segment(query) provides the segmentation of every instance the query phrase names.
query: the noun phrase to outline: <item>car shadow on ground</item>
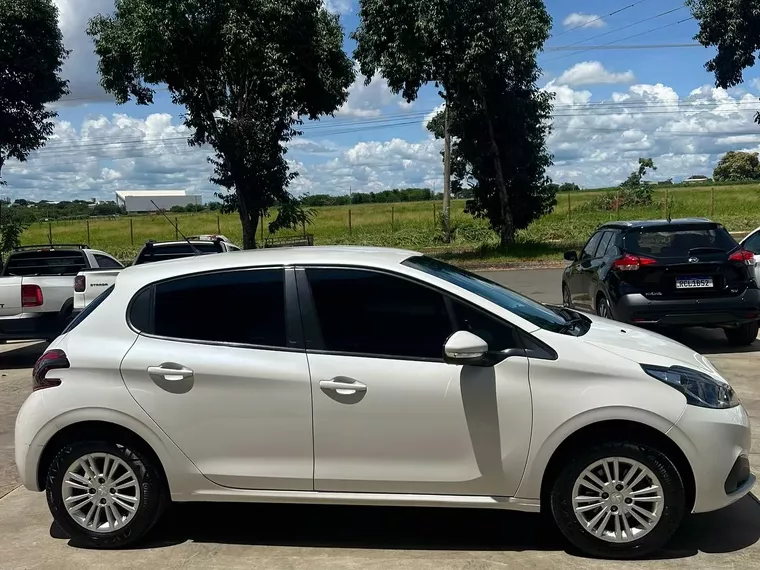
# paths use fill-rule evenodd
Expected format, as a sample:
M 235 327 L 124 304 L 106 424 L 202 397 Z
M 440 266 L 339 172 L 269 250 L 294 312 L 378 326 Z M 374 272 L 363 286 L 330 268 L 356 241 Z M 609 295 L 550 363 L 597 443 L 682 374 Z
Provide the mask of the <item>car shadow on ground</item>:
M 37 360 L 43 353 L 49 343 L 41 341 L 33 344 L 24 343 L 22 344 L 10 342 L 4 345 L 0 345 L 0 369 L 5 370 L 15 370 L 28 368 L 32 368 Z
M 551 522 L 541 515 L 486 510 L 327 506 L 202 503 L 174 504 L 146 540 L 135 548 L 159 548 L 172 546 L 189 541 L 201 543 L 308 548 L 441 551 L 563 551 L 575 556 L 583 556 L 571 549 Z M 652 560 L 687 558 L 698 553 L 733 553 L 747 548 L 760 541 L 760 504 L 752 495 L 719 512 L 689 516 L 665 550 L 647 557 Z M 56 538 L 66 538 L 54 524 L 50 534 Z M 73 540 L 68 543 L 74 547 L 80 546 Z
M 652 331 L 666 336 L 691 348 L 697 352 L 706 355 L 729 354 L 742 354 L 760 352 L 760 339 L 756 339 L 751 345 L 737 347 L 729 344 L 724 333 L 721 329 L 693 328 L 673 328 Z

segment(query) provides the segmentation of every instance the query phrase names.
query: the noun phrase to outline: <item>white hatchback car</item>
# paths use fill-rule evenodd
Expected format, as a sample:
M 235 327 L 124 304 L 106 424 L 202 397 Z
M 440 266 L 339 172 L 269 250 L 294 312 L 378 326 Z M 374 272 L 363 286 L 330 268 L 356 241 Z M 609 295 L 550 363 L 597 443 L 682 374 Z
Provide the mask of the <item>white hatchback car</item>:
M 756 480 L 749 470 L 750 423 L 730 386 L 704 357 L 660 335 L 558 307 L 544 306 L 483 278 L 413 252 L 374 248 L 322 248 L 314 247 L 243 252 L 235 256 L 208 256 L 126 268 L 113 286 L 92 303 L 47 350 L 34 367 L 34 389 L 18 415 L 15 438 L 16 460 L 25 487 L 45 492 L 54 518 L 65 531 L 94 547 L 124 546 L 146 535 L 170 501 L 231 501 L 489 508 L 551 513 L 565 536 L 583 552 L 606 557 L 638 557 L 663 546 L 687 513 L 721 509 L 748 493 Z

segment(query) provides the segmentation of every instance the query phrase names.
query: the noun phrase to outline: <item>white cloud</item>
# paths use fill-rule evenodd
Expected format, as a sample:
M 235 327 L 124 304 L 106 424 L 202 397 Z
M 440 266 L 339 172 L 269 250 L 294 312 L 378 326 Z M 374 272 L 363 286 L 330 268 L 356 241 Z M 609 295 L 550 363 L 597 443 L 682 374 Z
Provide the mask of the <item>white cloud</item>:
M 593 14 L 576 13 L 572 13 L 563 20 L 564 28 L 574 28 L 578 27 L 583 28 L 603 28 L 606 26 L 606 22 L 597 15 Z
M 760 91 L 760 78 L 756 78 L 751 81 L 751 85 L 753 86 L 756 91 Z
M 351 0 L 324 0 L 324 5 L 329 11 L 343 15 L 349 14 L 353 11 L 352 8 L 352 4 Z
M 636 81 L 635 74 L 631 70 L 620 73 L 609 72 L 600 61 L 586 61 L 575 65 L 561 74 L 554 82 L 556 85 L 564 85 L 572 87 L 591 85 L 614 84 L 631 84 Z
M 386 80 L 379 75 L 375 75 L 369 84 L 365 84 L 365 78 L 359 73 L 357 65 L 357 78 L 349 90 L 349 96 L 347 101 L 335 114 L 343 116 L 361 118 L 369 118 L 381 115 L 383 108 L 395 104 L 404 108 L 404 101 L 390 91 Z

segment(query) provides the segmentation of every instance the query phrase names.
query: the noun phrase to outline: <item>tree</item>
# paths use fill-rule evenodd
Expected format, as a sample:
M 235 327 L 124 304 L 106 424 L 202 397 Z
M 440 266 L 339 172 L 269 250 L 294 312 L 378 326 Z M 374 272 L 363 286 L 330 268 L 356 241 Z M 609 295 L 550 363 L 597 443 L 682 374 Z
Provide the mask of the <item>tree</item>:
M 468 203 L 468 211 L 476 216 L 487 218 L 503 244 L 513 243 L 516 231 L 553 207 L 556 201 L 545 170 L 552 163 L 544 142 L 550 130 L 551 95 L 538 89 L 537 55 L 549 35 L 551 20 L 542 0 L 360 0 L 360 26 L 353 36 L 357 43 L 355 55 L 368 82 L 378 70 L 386 79 L 390 88 L 411 103 L 423 85 L 432 82 L 440 87 L 450 115 L 450 133 L 455 139 L 452 144 L 452 169 L 455 191 L 466 184 L 472 189 L 473 197 Z M 427 127 L 438 137 L 443 136 L 443 115 L 439 114 Z
M 68 93 L 67 82 L 59 77 L 62 65 L 68 54 L 63 45 L 62 35 L 58 25 L 58 11 L 51 0 L 0 0 L 0 175 L 7 158 L 13 158 L 22 162 L 26 160 L 31 152 L 43 146 L 53 131 L 56 112 L 46 107 Z M 0 176 L 0 184 L 5 183 Z
M 758 153 L 740 152 L 730 151 L 721 158 L 714 172 L 713 177 L 716 181 L 740 181 L 745 180 L 760 179 L 760 161 Z
M 625 188 L 634 189 L 638 188 L 642 185 L 642 181 L 648 170 L 656 171 L 657 167 L 653 164 L 653 159 L 649 158 L 638 158 L 639 165 L 638 170 L 631 173 L 626 181 L 621 184 L 621 188 Z
M 716 86 L 727 89 L 743 83 L 743 71 L 755 65 L 760 49 L 760 11 L 757 0 L 687 0 L 687 4 L 691 9 L 693 15 L 700 25 L 700 31 L 695 37 L 704 47 L 717 47 L 717 54 L 705 64 L 705 68 L 715 76 Z M 760 111 L 755 115 L 755 122 L 760 123 Z
M 229 191 L 218 193 L 226 211 L 237 210 L 242 223 L 244 248 L 254 248 L 259 217 L 277 204 L 279 214 L 269 226 L 270 231 L 300 225 L 303 216 L 298 203 L 287 190 L 296 173 L 290 172 L 284 157 L 287 143 L 300 133 L 297 128 L 305 117 L 312 120 L 331 114 L 344 103 L 355 75 L 352 62 L 342 50 L 343 32 L 336 15 L 326 11 L 321 0 L 117 0 L 114 16 L 98 15 L 89 22 L 88 33 L 94 39 L 102 85 L 121 104 L 133 97 L 139 105 L 152 103 L 154 92 L 150 85 L 166 84 L 175 104 L 186 106 L 185 125 L 194 131 L 188 142 L 192 147 L 210 143 L 215 152 L 213 183 Z

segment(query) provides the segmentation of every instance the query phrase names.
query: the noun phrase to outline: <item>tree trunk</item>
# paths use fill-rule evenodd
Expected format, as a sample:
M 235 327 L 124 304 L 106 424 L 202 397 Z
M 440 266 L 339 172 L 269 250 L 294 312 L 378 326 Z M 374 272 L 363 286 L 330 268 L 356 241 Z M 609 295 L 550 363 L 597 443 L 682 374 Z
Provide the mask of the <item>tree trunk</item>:
M 246 192 L 242 192 L 237 187 L 238 209 L 241 222 L 243 243 L 242 242 L 243 249 L 256 249 L 256 233 L 259 221 L 259 208 L 248 202 L 245 196 Z
M 444 142 L 444 166 L 443 213 L 444 239 L 445 243 L 450 243 L 451 239 L 450 208 L 451 193 L 450 178 L 451 145 L 450 142 L 450 114 L 448 101 L 447 99 L 445 111 Z
M 515 242 L 515 230 L 513 217 L 510 206 L 508 193 L 503 173 L 499 147 L 495 135 L 493 124 L 488 109 L 487 103 L 480 86 L 478 89 L 487 122 L 498 192 L 500 200 L 500 223 L 499 234 L 501 247 Z

